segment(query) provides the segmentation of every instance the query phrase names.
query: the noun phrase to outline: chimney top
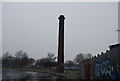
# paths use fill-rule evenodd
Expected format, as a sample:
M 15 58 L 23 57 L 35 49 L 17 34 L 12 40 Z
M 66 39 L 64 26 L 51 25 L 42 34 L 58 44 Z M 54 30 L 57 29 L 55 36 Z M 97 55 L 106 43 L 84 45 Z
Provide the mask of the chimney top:
M 57 18 L 60 20 L 64 20 L 65 19 L 64 15 L 61 15 Z

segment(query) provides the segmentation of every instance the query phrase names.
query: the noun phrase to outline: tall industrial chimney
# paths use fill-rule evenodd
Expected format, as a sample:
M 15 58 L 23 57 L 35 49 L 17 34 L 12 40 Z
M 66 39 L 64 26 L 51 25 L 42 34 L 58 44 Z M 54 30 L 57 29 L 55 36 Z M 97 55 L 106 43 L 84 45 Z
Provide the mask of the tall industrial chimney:
M 65 18 L 64 15 L 60 15 L 58 19 L 59 19 L 59 32 L 58 45 L 58 59 L 57 72 L 60 73 L 64 73 L 64 22 Z

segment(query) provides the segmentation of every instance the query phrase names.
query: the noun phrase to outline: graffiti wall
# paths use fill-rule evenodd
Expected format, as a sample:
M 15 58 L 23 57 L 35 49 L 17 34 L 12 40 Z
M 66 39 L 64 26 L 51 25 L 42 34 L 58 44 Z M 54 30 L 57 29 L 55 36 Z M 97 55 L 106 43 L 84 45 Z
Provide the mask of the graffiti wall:
M 103 60 L 103 61 L 98 63 L 98 61 L 95 65 L 95 76 L 99 78 L 113 79 L 116 79 L 116 77 L 113 71 L 113 67 L 114 68 L 111 64 L 109 60 L 110 59 L 107 59 Z
M 105 53 L 101 52 L 101 54 L 97 56 L 95 56 L 87 61 L 90 65 L 90 75 L 87 76 L 90 76 L 91 79 L 111 79 L 113 80 L 120 79 L 120 44 L 117 44 L 115 45 L 108 46 L 110 47 L 110 50 L 106 50 L 106 51 Z M 84 75 L 84 79 L 86 77 L 85 74 L 85 72 L 82 72 L 82 74 Z M 80 70 L 85 71 L 84 70 L 86 68 L 85 66 L 83 70 L 82 69 L 82 67 Z

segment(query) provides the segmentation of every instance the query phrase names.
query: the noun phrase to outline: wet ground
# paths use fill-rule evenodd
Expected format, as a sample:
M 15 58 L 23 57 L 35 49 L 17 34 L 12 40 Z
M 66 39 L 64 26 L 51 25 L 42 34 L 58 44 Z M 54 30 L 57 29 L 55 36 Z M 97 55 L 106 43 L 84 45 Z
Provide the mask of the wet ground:
M 16 79 L 16 81 L 21 80 L 21 81 L 25 80 L 30 81 L 43 81 L 47 80 L 47 81 L 51 79 L 53 81 L 53 80 L 56 81 L 57 77 L 54 75 L 48 73 L 44 73 L 40 72 L 42 73 L 38 72 L 33 72 L 23 71 L 11 70 L 3 69 L 2 72 L 2 80 L 5 81 L 9 81 L 7 80 L 11 81 L 15 81 Z

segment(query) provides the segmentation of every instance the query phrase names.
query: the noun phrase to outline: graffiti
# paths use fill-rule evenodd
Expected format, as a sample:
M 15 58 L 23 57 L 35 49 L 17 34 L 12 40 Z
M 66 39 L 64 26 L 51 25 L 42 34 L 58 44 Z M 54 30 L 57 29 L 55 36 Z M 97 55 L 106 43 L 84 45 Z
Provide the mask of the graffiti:
M 101 75 L 105 76 L 106 77 L 110 77 L 112 74 L 113 68 L 110 63 L 109 60 L 106 60 L 102 62 L 101 65 L 100 71 Z
M 95 68 L 95 75 L 98 77 L 100 77 L 100 64 L 98 63 L 96 63 Z
M 113 67 L 110 63 L 109 59 L 105 59 L 105 60 L 99 63 L 96 63 L 95 66 L 95 76 L 97 77 L 101 77 L 109 79 L 115 79 L 115 75 L 113 73 Z

